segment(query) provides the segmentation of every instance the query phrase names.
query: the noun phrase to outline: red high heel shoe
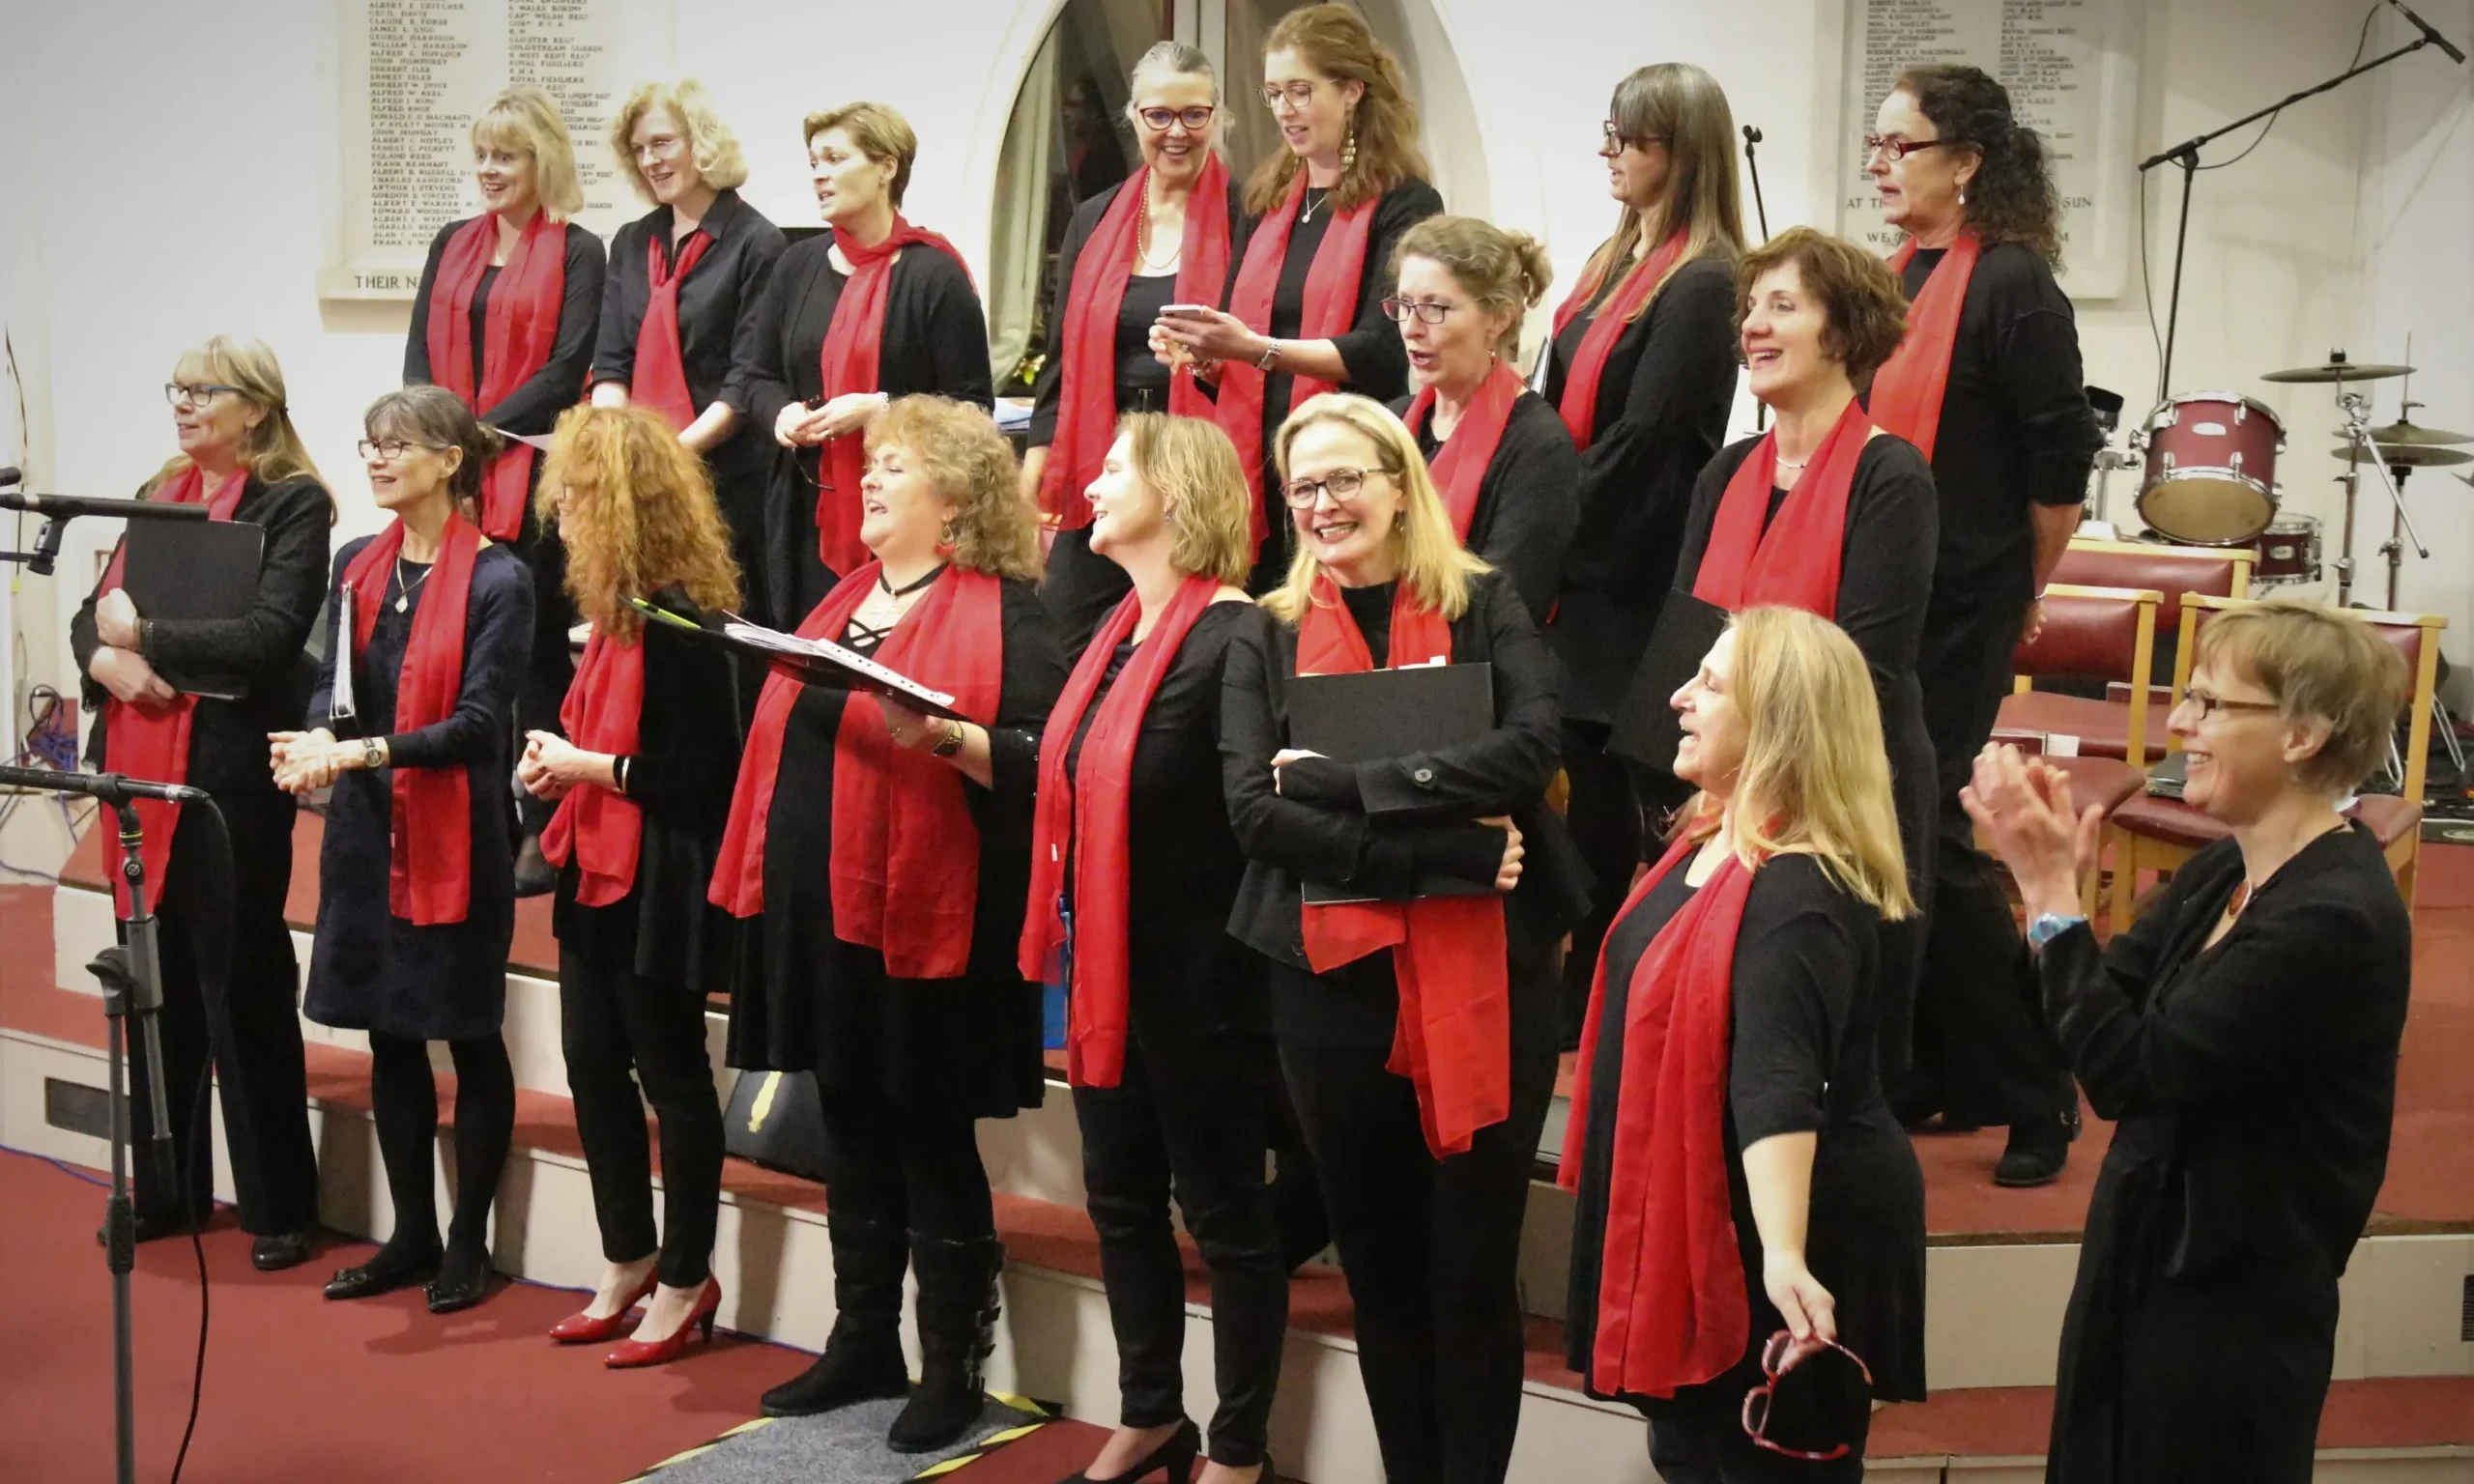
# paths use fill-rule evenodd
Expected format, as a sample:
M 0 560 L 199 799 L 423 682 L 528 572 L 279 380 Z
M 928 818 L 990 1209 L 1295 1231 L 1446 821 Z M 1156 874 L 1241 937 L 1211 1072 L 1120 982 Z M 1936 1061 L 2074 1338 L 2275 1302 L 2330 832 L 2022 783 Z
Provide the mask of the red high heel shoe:
M 648 1271 L 640 1287 L 610 1316 L 596 1317 L 581 1312 L 561 1320 L 548 1331 L 550 1338 L 561 1345 L 595 1343 L 611 1338 L 625 1325 L 632 1309 L 647 1300 L 654 1292 L 657 1282 L 657 1271 Z
M 630 1338 L 621 1341 L 605 1356 L 604 1365 L 614 1369 L 634 1368 L 666 1363 L 683 1354 L 691 1330 L 701 1328 L 705 1339 L 710 1342 L 722 1291 L 717 1278 L 708 1277 L 700 1297 L 686 1321 L 666 1339 L 648 1342 Z

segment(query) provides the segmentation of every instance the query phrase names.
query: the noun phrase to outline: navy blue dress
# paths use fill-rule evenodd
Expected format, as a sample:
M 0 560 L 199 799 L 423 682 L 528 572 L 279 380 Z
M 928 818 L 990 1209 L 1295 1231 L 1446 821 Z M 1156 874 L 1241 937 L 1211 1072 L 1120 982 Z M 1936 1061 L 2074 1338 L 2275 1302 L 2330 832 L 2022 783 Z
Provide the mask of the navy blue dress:
M 329 807 L 320 868 L 320 901 L 304 1012 L 315 1023 L 417 1040 L 465 1040 L 499 1035 L 503 1015 L 506 958 L 513 931 L 511 735 L 513 700 L 527 663 L 533 620 L 532 578 L 509 546 L 485 545 L 475 561 L 466 621 L 463 682 L 456 709 L 446 720 L 407 733 L 394 730 L 398 678 L 412 624 L 427 595 L 426 568 L 405 561 L 400 572 L 412 599 L 403 614 L 386 600 L 353 672 L 358 720 L 336 724 L 331 716 L 341 606 L 335 595 L 343 574 L 368 541 L 349 542 L 336 556 L 329 586 L 327 649 L 308 717 L 343 735 L 384 736 L 394 767 L 464 767 L 469 782 L 473 860 L 470 906 L 464 922 L 422 927 L 394 916 L 389 907 L 391 771 L 350 771 L 338 776 Z

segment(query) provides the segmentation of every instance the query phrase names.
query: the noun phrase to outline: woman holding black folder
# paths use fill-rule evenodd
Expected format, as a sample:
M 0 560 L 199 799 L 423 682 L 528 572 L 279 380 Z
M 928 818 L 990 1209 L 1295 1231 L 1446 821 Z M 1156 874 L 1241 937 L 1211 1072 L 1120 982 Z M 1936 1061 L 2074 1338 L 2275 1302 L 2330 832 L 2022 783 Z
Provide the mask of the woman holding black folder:
M 1040 991 L 1016 970 L 1027 882 L 1039 729 L 1065 678 L 1065 666 L 1040 596 L 1037 529 L 1010 446 L 984 411 L 935 396 L 897 399 L 867 427 L 867 471 L 854 492 L 867 559 L 807 615 L 800 637 L 839 643 L 952 700 L 951 715 L 925 716 L 883 695 L 772 676 L 759 700 L 712 882 L 711 899 L 749 924 L 729 1030 L 734 1067 L 815 1072 L 827 1131 L 827 1194 L 838 1315 L 824 1355 L 762 1399 L 770 1415 L 812 1414 L 907 1389 L 899 1327 L 906 1268 L 916 1270 L 923 1381 L 887 1438 L 897 1451 L 928 1451 L 957 1439 L 980 1413 L 980 1368 L 991 1348 L 1003 1255 L 973 1123 L 1039 1104 L 1043 1096 Z
M 1386 1469 L 1392 1478 L 1496 1481 L 1505 1475 L 1517 1424 L 1524 1361 L 1516 1270 L 1526 1186 L 1556 1070 L 1557 942 L 1586 907 L 1586 872 L 1544 798 L 1559 754 L 1553 667 L 1513 584 L 1461 548 L 1409 430 L 1376 402 L 1337 393 L 1309 400 L 1282 425 L 1274 448 L 1298 549 L 1285 582 L 1263 601 L 1276 623 L 1231 646 L 1223 703 L 1223 771 L 1231 822 L 1249 862 L 1230 930 L 1272 960 L 1273 1023 L 1282 1067 L 1317 1167 L 1357 1315 L 1361 1363 Z M 1470 739 L 1350 764 L 1314 754 L 1291 730 L 1290 692 L 1299 677 L 1433 664 L 1491 666 L 1492 727 Z M 1443 878 L 1478 895 L 1414 895 Z M 1309 905 L 1308 883 L 1352 900 Z
M 213 794 L 229 836 L 232 878 L 216 880 L 217 846 L 208 811 L 140 802 L 147 904 L 158 919 L 162 1070 L 177 1173 L 169 1185 L 148 1158 L 135 1161 L 134 1195 L 139 1241 L 187 1229 L 211 1212 L 213 1172 L 203 1090 L 211 1057 L 220 1091 L 241 1220 L 261 1271 L 291 1268 L 309 1257 L 318 1225 L 317 1173 L 308 1130 L 302 1040 L 295 1009 L 297 969 L 284 911 L 293 862 L 294 802 L 269 785 L 261 760 L 265 733 L 294 724 L 305 686 L 301 651 L 315 617 L 334 506 L 289 418 L 282 371 L 263 343 L 217 336 L 181 357 L 167 385 L 180 453 L 139 491 L 139 499 L 206 506 L 213 520 L 248 522 L 266 530 L 255 597 L 245 614 L 225 620 L 151 619 L 123 588 L 124 548 L 72 623 L 72 643 L 97 721 L 89 744 L 89 764 L 149 780 L 191 785 Z M 132 1044 L 132 1127 L 151 1127 L 152 1104 L 141 1041 Z M 247 682 L 236 699 L 187 696 L 180 686 L 235 675 Z

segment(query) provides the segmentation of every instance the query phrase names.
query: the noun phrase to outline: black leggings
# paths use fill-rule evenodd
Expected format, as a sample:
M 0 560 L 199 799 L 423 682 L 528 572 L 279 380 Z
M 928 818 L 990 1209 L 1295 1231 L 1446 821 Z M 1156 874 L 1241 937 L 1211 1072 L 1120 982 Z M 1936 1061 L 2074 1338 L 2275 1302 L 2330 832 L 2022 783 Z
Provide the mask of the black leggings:
M 994 1236 L 992 1188 L 976 1144 L 974 1118 L 948 1108 L 918 1109 L 899 1104 L 877 1088 L 821 1087 L 820 1101 L 826 1136 L 825 1161 L 828 1213 L 887 1224 L 893 1229 L 954 1241 L 966 1241 Z
M 371 1031 L 373 1114 L 397 1222 L 388 1248 L 436 1249 L 438 1235 L 434 1191 L 434 1155 L 438 1123 L 437 1091 L 425 1042 Z M 493 1036 L 448 1042 L 456 1073 L 454 1130 L 456 1192 L 447 1241 L 449 1247 L 476 1253 L 486 1250 L 489 1213 L 511 1144 L 515 1108 L 515 1082 L 503 1039 Z
M 681 984 L 650 982 L 631 972 L 605 973 L 577 953 L 561 952 L 560 962 L 562 1047 L 606 1260 L 631 1263 L 656 1251 L 645 1107 L 648 1100 L 658 1117 L 664 1190 L 659 1279 L 673 1288 L 699 1286 L 705 1280 L 715 1237 L 724 1149 L 723 1124 L 706 1051 L 704 997 Z

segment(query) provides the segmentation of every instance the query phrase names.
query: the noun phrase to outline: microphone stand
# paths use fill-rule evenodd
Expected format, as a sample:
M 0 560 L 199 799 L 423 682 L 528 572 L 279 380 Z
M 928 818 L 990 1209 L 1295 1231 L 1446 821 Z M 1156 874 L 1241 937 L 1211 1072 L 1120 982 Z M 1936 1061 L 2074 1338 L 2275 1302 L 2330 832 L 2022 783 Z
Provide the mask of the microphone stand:
M 1744 155 L 1754 196 L 1759 229 L 1765 243 L 1769 237 L 1757 163 L 1756 147 L 1764 138 L 1763 131 L 1751 125 L 1743 125 L 1740 130 L 1744 143 Z M 1767 406 L 1756 399 L 1756 432 L 1767 429 Z

